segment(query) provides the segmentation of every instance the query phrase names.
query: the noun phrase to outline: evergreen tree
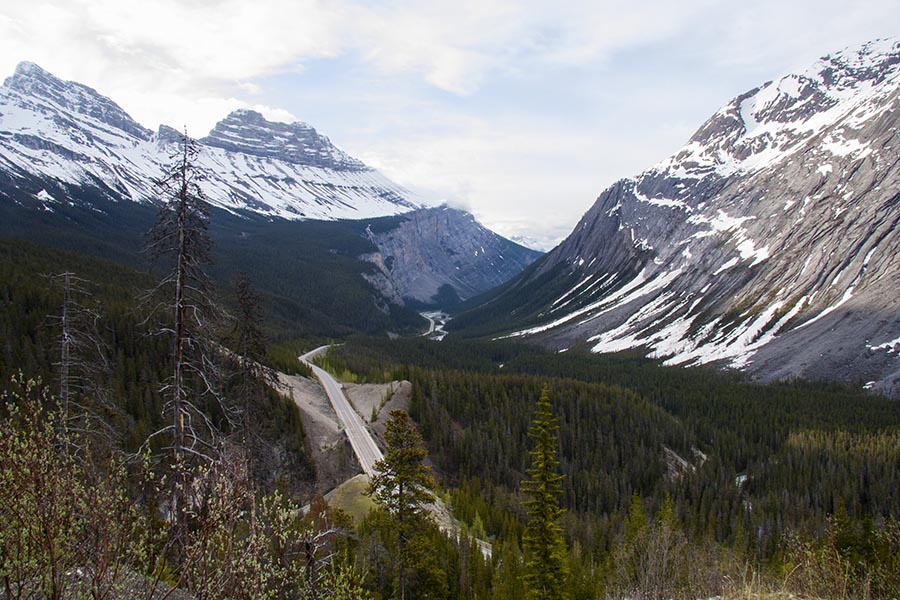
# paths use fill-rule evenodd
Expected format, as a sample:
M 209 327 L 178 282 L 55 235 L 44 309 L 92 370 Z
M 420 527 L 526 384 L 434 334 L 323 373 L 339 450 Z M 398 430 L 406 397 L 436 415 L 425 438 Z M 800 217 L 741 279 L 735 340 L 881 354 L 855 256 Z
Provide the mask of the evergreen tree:
M 524 580 L 527 598 L 537 600 L 557 600 L 566 597 L 565 581 L 567 573 L 566 559 L 567 551 L 559 520 L 563 511 L 558 504 L 563 476 L 557 472 L 559 464 L 556 458 L 558 425 L 551 408 L 546 384 L 542 389 L 529 434 L 535 445 L 531 452 L 532 466 L 526 471 L 530 479 L 522 481 L 522 490 L 529 498 L 523 502 L 529 517 L 523 536 L 525 556 L 525 571 Z
M 267 341 L 262 326 L 262 301 L 260 295 L 254 288 L 245 273 L 239 273 L 234 279 L 235 294 L 237 302 L 237 312 L 229 341 L 233 344 L 234 350 L 238 353 L 239 369 L 239 376 L 244 381 L 252 379 L 267 382 L 273 381 L 276 377 L 274 371 L 265 365 L 267 358 Z
M 229 395 L 243 416 L 241 436 L 245 447 L 250 451 L 251 455 L 258 454 L 261 444 L 259 423 L 263 422 L 267 416 L 262 412 L 267 408 L 265 398 L 270 391 L 270 384 L 277 383 L 277 376 L 274 370 L 267 366 L 267 341 L 262 329 L 261 299 L 245 274 L 241 273 L 234 278 L 234 284 L 237 306 L 233 327 L 226 341 L 236 354 L 230 379 L 232 386 Z
M 395 525 L 398 538 L 397 578 L 399 598 L 404 600 L 409 577 L 408 571 L 416 557 L 416 546 L 414 542 L 418 533 L 425 531 L 430 523 L 430 517 L 426 506 L 435 499 L 431 490 L 435 484 L 429 470 L 424 462 L 427 453 L 420 435 L 404 410 L 392 410 L 386 426 L 385 437 L 387 448 L 383 459 L 375 463 L 374 467 L 377 473 L 372 479 L 367 493 L 388 513 Z

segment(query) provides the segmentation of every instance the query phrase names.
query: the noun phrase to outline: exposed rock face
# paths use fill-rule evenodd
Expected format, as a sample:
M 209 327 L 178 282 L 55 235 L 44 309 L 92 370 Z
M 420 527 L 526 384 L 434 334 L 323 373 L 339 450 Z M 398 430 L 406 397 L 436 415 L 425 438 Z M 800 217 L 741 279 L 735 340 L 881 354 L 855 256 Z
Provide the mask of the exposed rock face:
M 597 353 L 640 347 L 671 364 L 714 363 L 742 368 L 764 379 L 798 376 L 834 378 L 896 394 L 900 391 L 900 251 L 900 41 L 879 41 L 821 59 L 804 73 L 789 75 L 743 94 L 713 115 L 677 154 L 635 178 L 623 180 L 604 191 L 570 236 L 510 289 L 506 302 L 514 309 L 512 298 L 533 286 L 559 284 L 560 294 L 529 310 L 531 326 L 518 329 L 513 335 L 536 336 L 553 346 L 565 347 L 577 340 L 587 341 Z
M 360 161 L 351 157 L 335 147 L 327 137 L 319 135 L 315 129 L 305 123 L 297 122 L 290 124 L 267 121 L 260 113 L 249 110 L 237 110 L 218 123 L 208 136 L 200 141 L 205 145 L 254 156 L 277 159 L 288 163 L 332 169 L 338 171 L 363 171 L 370 170 Z
M 50 184 L 58 201 L 78 201 L 80 187 L 99 188 L 114 200 L 151 201 L 157 194 L 152 181 L 160 176 L 182 134 L 163 125 L 156 134 L 138 124 L 112 100 L 79 83 L 60 80 L 32 63 L 21 63 L 0 89 L 0 179 L 4 176 L 16 187 L 38 180 Z M 229 211 L 248 211 L 271 217 L 294 219 L 347 219 L 399 214 L 422 206 L 413 194 L 345 153 L 305 123 L 286 124 L 267 121 L 259 113 L 239 109 L 220 122 L 201 143 L 200 165 L 207 175 L 205 188 L 212 203 Z M 40 189 L 27 190 L 36 195 Z
M 426 303 L 447 304 L 455 299 L 464 300 L 506 282 L 539 257 L 540 253 L 518 245 L 481 226 L 470 213 L 446 207 L 419 210 L 402 216 L 396 226 L 387 229 L 368 227 L 367 236 L 381 250 L 377 255 L 364 257 L 377 265 L 387 288 L 395 290 L 394 296 Z

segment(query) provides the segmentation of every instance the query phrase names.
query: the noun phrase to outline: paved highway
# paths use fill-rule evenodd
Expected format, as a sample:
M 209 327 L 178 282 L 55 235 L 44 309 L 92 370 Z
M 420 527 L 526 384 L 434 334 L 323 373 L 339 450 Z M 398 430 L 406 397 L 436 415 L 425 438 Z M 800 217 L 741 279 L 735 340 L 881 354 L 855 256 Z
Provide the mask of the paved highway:
M 309 361 L 326 351 L 330 347 L 326 345 L 318 348 L 299 357 L 300 361 L 310 366 L 321 383 L 338 417 L 342 423 L 355 453 L 366 475 L 371 477 L 375 474 L 374 463 L 383 457 L 361 418 L 349 403 L 339 383 L 327 372 Z M 459 527 L 440 498 L 438 496 L 428 508 L 435 515 L 439 528 L 448 535 L 460 536 Z M 490 559 L 492 551 L 491 544 L 482 540 L 475 539 L 485 557 Z
M 344 428 L 356 456 L 365 474 L 371 477 L 375 474 L 374 464 L 384 457 L 366 427 L 362 419 L 352 407 L 344 394 L 340 384 L 327 372 L 309 361 L 328 350 L 327 344 L 298 357 L 301 361 L 311 367 L 314 373 L 321 383 L 329 400 Z

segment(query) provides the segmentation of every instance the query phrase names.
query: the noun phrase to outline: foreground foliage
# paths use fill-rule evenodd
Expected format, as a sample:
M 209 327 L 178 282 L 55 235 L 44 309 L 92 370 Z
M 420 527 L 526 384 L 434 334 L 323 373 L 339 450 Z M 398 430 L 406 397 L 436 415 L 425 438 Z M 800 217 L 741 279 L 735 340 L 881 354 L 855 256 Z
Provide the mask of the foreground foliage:
M 348 599 L 365 597 L 360 578 L 342 550 L 340 533 L 347 524 L 320 502 L 304 516 L 299 506 L 277 492 L 263 495 L 250 484 L 246 461 L 237 455 L 188 472 L 188 502 L 184 512 L 184 539 L 176 538 L 150 507 L 166 499 L 164 475 L 156 474 L 147 461 L 133 467 L 143 485 L 139 491 L 131 489 L 125 465 L 115 453 L 102 458 L 95 440 L 73 434 L 64 425 L 67 420 L 44 385 L 18 377 L 4 400 L 4 417 L 0 422 L 0 576 L 3 598 L 165 598 L 177 587 L 196 599 L 307 598 Z

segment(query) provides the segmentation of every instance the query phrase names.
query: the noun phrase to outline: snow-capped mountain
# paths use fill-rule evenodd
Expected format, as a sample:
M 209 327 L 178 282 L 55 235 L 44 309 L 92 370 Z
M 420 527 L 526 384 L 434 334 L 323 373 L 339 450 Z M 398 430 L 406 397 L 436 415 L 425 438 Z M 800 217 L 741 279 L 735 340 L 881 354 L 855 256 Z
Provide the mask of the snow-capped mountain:
M 585 341 L 596 353 L 638 348 L 673 365 L 712 363 L 745 369 L 764 379 L 797 376 L 835 378 L 896 394 L 900 389 L 900 200 L 900 40 L 882 40 L 827 56 L 802 73 L 790 74 L 738 96 L 710 118 L 678 153 L 634 178 L 620 181 L 604 191 L 565 241 L 506 288 L 506 293 L 467 320 L 482 327 L 500 314 L 511 336 L 536 337 L 558 348 Z
M 203 190 L 217 210 L 210 229 L 219 250 L 217 260 L 223 278 L 230 272 L 253 271 L 258 286 L 278 296 L 293 295 L 290 315 L 304 315 L 329 331 L 413 329 L 418 318 L 406 303 L 448 306 L 510 279 L 540 255 L 490 232 L 461 210 L 425 207 L 414 195 L 341 150 L 306 123 L 272 123 L 253 111 L 237 110 L 218 123 L 200 143 L 198 163 L 204 172 Z M 136 263 L 144 235 L 155 219 L 157 191 L 153 183 L 178 150 L 181 133 L 162 125 L 155 133 L 141 126 L 110 99 L 79 83 L 62 81 L 31 63 L 21 63 L 0 89 L 0 233 Z M 315 290 L 309 289 L 309 278 L 315 278 Z
M 0 172 L 7 173 L 11 182 L 39 179 L 53 185 L 32 193 L 52 210 L 52 202 L 75 198 L 79 187 L 98 187 L 116 200 L 149 201 L 156 195 L 152 180 L 160 175 L 163 166 L 169 162 L 179 134 L 169 127 L 161 126 L 156 134 L 137 123 L 112 100 L 81 84 L 58 79 L 33 63 L 21 63 L 0 89 Z M 201 142 L 200 166 L 206 170 L 205 189 L 212 203 L 229 211 L 247 210 L 267 216 L 294 219 L 352 219 L 397 214 L 423 206 L 410 192 L 340 150 L 309 125 L 268 122 L 259 113 L 240 109 L 225 117 Z

